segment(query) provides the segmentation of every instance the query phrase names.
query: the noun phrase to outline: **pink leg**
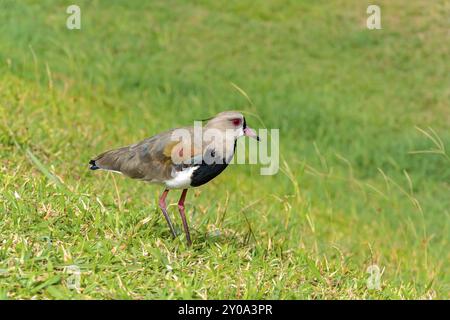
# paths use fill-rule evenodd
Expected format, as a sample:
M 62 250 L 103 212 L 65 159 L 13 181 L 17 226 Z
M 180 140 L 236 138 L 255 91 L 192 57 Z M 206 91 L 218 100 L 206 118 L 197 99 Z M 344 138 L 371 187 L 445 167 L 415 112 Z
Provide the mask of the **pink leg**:
M 169 191 L 170 190 L 166 189 L 161 196 L 159 200 L 159 205 L 168 224 L 171 232 L 174 238 L 176 237 L 176 234 L 173 226 L 169 216 L 167 212 L 166 199 L 167 195 Z
M 186 236 L 188 246 L 189 246 L 193 243 L 191 241 L 190 234 L 188 224 L 186 219 L 184 203 L 186 197 L 187 191 L 187 189 L 184 189 L 182 192 L 178 205 L 179 210 L 182 220 L 184 229 Z

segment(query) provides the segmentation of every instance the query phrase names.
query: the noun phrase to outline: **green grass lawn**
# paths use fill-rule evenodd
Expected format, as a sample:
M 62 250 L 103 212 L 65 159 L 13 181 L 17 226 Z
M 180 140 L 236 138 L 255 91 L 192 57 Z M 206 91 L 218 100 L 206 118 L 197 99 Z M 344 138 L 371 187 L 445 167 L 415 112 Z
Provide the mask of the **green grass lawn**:
M 0 299 L 94 299 L 410 299 L 449 298 L 450 172 L 450 57 L 448 22 L 449 5 L 444 1 L 377 1 L 382 11 L 382 30 L 367 30 L 366 23 L 368 1 L 187 1 L 175 0 L 141 1 L 0 1 Z M 194 244 L 187 248 L 183 234 L 173 241 L 157 203 L 161 188 L 109 173 L 88 171 L 87 161 L 102 151 L 135 142 L 167 129 L 188 124 L 231 108 L 246 111 L 250 126 L 280 129 L 280 172 L 273 176 L 260 176 L 258 165 L 232 166 L 210 184 L 188 192 L 187 208 Z M 81 6 L 81 30 L 66 29 L 66 6 L 75 3 Z M 368 267 L 375 264 L 382 270 L 381 291 L 367 288 Z M 80 290 L 70 289 L 69 265 L 80 267 Z M 175 204 L 179 195 L 177 191 L 169 193 L 171 213 L 179 231 L 183 230 Z M 250 101 L 233 84 L 245 91 Z

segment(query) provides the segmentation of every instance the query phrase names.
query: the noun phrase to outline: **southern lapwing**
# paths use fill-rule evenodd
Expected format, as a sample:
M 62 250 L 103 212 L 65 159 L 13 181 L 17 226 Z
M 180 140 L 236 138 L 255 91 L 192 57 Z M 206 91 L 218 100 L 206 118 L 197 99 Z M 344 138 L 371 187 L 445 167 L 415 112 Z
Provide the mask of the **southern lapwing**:
M 226 111 L 218 114 L 214 117 L 207 120 L 206 125 L 173 129 L 159 134 L 132 145 L 104 152 L 89 162 L 91 171 L 101 169 L 120 173 L 131 178 L 163 185 L 165 189 L 159 200 L 159 205 L 170 229 L 172 235 L 176 237 L 175 229 L 167 212 L 166 198 L 170 189 L 183 189 L 178 204 L 188 245 L 191 245 L 191 241 L 188 224 L 186 219 L 184 203 L 188 188 L 201 186 L 219 175 L 227 166 L 234 155 L 237 139 L 242 136 L 248 136 L 258 140 L 259 138 L 254 130 L 247 126 L 245 118 L 241 113 L 234 111 Z

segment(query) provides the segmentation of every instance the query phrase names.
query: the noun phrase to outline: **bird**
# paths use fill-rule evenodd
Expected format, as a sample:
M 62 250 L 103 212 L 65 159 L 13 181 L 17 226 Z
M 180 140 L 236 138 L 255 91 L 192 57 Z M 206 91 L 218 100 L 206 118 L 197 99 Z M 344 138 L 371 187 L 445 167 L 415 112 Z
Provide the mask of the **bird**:
M 217 114 L 213 117 L 203 120 L 201 125 L 171 129 L 145 139 L 137 143 L 104 152 L 89 161 L 89 169 L 94 170 L 104 170 L 120 173 L 130 178 L 163 186 L 164 190 L 159 198 L 159 205 L 173 237 L 177 236 L 172 222 L 168 214 L 166 200 L 169 191 L 174 189 L 182 190 L 178 203 L 178 207 L 187 243 L 190 247 L 192 242 L 185 212 L 185 201 L 188 189 L 201 186 L 209 182 L 223 172 L 233 158 L 236 148 L 236 140 L 245 136 L 261 141 L 255 130 L 249 127 L 243 114 L 237 111 L 225 111 Z

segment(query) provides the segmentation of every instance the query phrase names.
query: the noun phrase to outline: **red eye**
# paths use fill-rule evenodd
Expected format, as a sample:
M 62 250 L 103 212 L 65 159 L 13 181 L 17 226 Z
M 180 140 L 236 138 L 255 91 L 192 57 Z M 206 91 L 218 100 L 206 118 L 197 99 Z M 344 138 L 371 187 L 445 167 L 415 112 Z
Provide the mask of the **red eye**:
M 241 123 L 241 119 L 233 119 L 232 122 L 234 126 L 239 126 Z

